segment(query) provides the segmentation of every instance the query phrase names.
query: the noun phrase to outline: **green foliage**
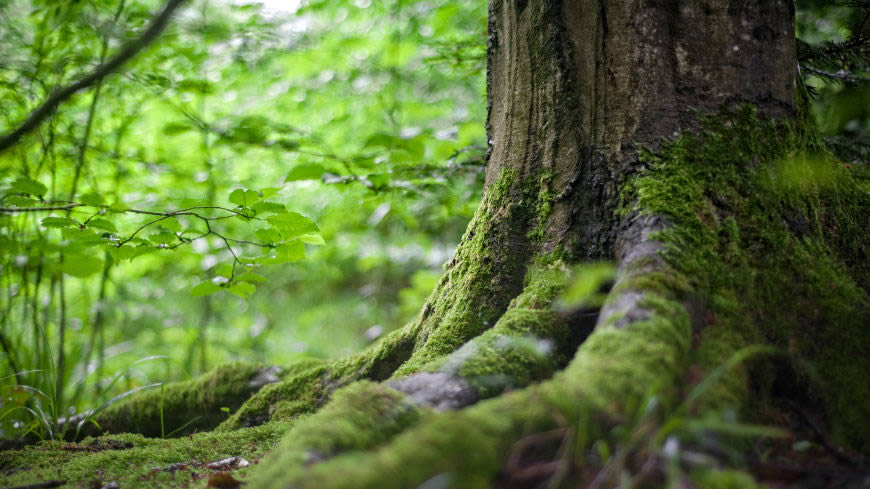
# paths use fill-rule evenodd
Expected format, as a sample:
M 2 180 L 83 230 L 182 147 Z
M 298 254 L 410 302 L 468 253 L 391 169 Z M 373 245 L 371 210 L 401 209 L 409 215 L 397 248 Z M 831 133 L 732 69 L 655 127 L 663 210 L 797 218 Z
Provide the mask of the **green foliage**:
M 330 359 L 363 346 L 409 319 L 413 305 L 424 286 L 410 277 L 437 273 L 474 211 L 480 193 L 485 146 L 482 53 L 485 48 L 486 6 L 472 1 L 322 2 L 213 2 L 191 1 L 156 42 L 115 74 L 66 101 L 37 130 L 0 155 L 0 385 L 15 398 L 0 400 L 0 406 L 20 407 L 0 418 L 0 437 L 24 434 L 32 425 L 39 396 L 18 383 L 54 396 L 53 408 L 59 418 L 95 407 L 96 395 L 112 396 L 153 383 L 183 378 L 231 359 L 287 364 L 300 357 Z M 0 5 L 0 134 L 14 127 L 55 87 L 77 79 L 138 34 L 162 4 L 157 0 L 78 2 L 14 0 Z M 168 355 L 172 362 L 138 364 L 126 371 L 130 361 L 157 353 Z M 126 372 L 113 384 L 113 373 Z

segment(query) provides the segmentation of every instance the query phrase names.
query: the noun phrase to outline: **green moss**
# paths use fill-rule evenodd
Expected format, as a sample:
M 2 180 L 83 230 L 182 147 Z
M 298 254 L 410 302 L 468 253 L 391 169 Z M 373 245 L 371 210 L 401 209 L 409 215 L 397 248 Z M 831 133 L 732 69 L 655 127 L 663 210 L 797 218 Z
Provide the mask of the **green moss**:
M 336 392 L 333 398 L 317 413 L 301 420 L 283 439 L 273 452 L 264 460 L 263 469 L 258 471 L 251 484 L 256 487 L 286 487 L 287 482 L 307 472 L 309 466 L 349 452 L 371 449 L 388 441 L 398 433 L 418 422 L 421 416 L 421 410 L 415 406 L 400 393 L 384 386 L 366 381 L 361 381 Z
M 277 443 L 283 433 L 290 427 L 291 423 L 269 423 L 258 427 L 234 431 L 230 433 L 202 433 L 180 438 L 168 439 L 146 438 L 140 435 L 123 434 L 86 439 L 77 444 L 61 442 L 45 442 L 37 446 L 17 451 L 0 451 L 0 486 L 6 487 L 55 480 L 68 480 L 66 487 L 88 487 L 91 481 L 98 480 L 104 483 L 117 482 L 120 487 L 164 488 L 169 487 L 206 487 L 208 475 L 215 472 L 202 465 L 238 455 L 254 464 Z M 244 479 L 250 468 L 233 471 L 233 477 Z M 168 470 L 172 464 L 187 464 L 175 471 Z M 95 452 L 95 447 L 113 447 L 122 449 L 103 449 Z
M 280 382 L 268 385 L 255 394 L 227 419 L 217 427 L 217 431 L 225 432 L 241 428 L 260 425 L 270 420 L 270 415 L 276 411 L 285 416 L 304 413 L 314 411 L 328 397 L 328 389 L 326 384 L 329 368 L 326 364 L 313 367 L 286 378 Z M 288 411 L 289 406 L 285 402 L 293 402 L 293 412 Z
M 516 232 L 515 227 L 524 227 L 528 212 L 523 207 L 523 188 L 515 170 L 504 168 L 496 181 L 487 190 L 483 200 L 443 277 L 423 308 L 416 345 L 411 358 L 396 371 L 395 376 L 405 376 L 421 370 L 430 362 L 450 353 L 495 324 L 506 308 L 511 298 L 520 292 L 517 287 L 525 269 L 525 262 L 513 247 L 516 241 L 510 234 Z
M 537 182 L 533 182 L 533 186 L 530 193 L 536 193 L 537 197 L 533 221 L 533 228 L 528 234 L 528 238 L 534 241 L 542 240 L 546 234 L 547 223 L 552 211 L 553 204 L 558 196 L 551 190 L 554 174 L 549 171 L 545 171 L 541 175 Z
M 609 328 L 595 332 L 579 351 L 571 366 L 549 381 L 456 411 L 429 415 L 378 449 L 346 453 L 321 463 L 315 464 L 289 478 L 275 471 L 257 487 L 341 488 L 397 488 L 418 487 L 428 480 L 437 480 L 439 487 L 478 488 L 490 487 L 515 441 L 526 435 L 551 429 L 566 421 L 585 425 L 592 422 L 594 412 L 608 411 L 615 417 L 634 406 L 639 406 L 649 393 L 648 386 L 674 380 L 684 368 L 688 340 L 674 342 L 674 337 L 688 337 L 689 327 L 685 312 L 680 313 L 678 303 L 652 300 L 650 306 L 653 311 L 678 318 L 675 322 L 656 315 L 650 320 L 633 323 L 622 329 Z M 603 423 L 595 423 L 593 430 L 607 433 Z
M 593 401 L 596 406 L 609 406 L 604 411 L 618 413 L 634 407 L 652 393 L 659 395 L 664 401 L 678 394 L 676 388 L 687 365 L 692 336 L 688 313 L 680 302 L 673 298 L 647 292 L 642 305 L 650 311 L 650 318 L 618 327 L 614 325 L 600 326 L 581 346 L 577 355 L 566 370 L 565 375 L 583 377 L 584 381 L 577 383 L 581 390 L 572 394 Z
M 431 362 L 423 369 L 429 371 L 440 371 L 463 377 L 475 387 L 479 396 L 486 398 L 498 395 L 507 390 L 523 387 L 535 381 L 549 378 L 557 368 L 565 365 L 574 352 L 570 347 L 571 329 L 552 308 L 553 302 L 564 287 L 568 276 L 568 270 L 560 261 L 547 265 L 536 265 L 530 269 L 523 292 L 512 301 L 508 309 L 492 328 L 473 339 L 451 354 Z
M 694 473 L 691 478 L 700 489 L 763 489 L 769 486 L 757 483 L 752 476 L 744 472 L 732 470 L 705 470 Z
M 706 302 L 708 322 L 742 337 L 746 342 L 776 345 L 787 351 L 808 393 L 825 406 L 831 426 L 840 439 L 860 445 L 870 438 L 870 386 L 865 382 L 870 360 L 865 350 L 870 341 L 867 286 L 870 215 L 870 195 L 857 184 L 845 168 L 825 151 L 811 130 L 758 119 L 749 108 L 737 114 L 721 114 L 704 120 L 701 131 L 665 143 L 656 154 L 644 153 L 649 169 L 632 182 L 625 197 L 635 205 L 625 211 L 664 215 L 672 225 L 657 237 L 665 243 L 667 261 L 683 276 L 689 278 L 688 286 Z
M 692 350 L 692 366 L 694 370 L 688 373 L 690 380 L 698 382 L 712 374 L 716 369 L 724 364 L 748 344 L 744 337 L 734 330 L 713 324 L 707 327 L 699 333 L 698 346 Z M 748 398 L 748 371 L 745 365 L 738 365 L 724 373 L 696 403 L 694 407 L 694 412 L 718 411 L 745 405 Z M 694 382 L 686 387 L 693 388 Z
M 157 437 L 174 432 L 178 436 L 191 432 L 213 428 L 228 417 L 222 408 L 238 409 L 251 394 L 260 389 L 260 385 L 251 385 L 251 381 L 267 367 L 251 364 L 233 363 L 221 366 L 193 380 L 166 384 L 163 389 L 154 389 L 140 393 L 111 405 L 95 417 L 96 425 L 90 423 L 83 426 L 83 434 L 135 432 L 147 436 Z M 278 377 L 285 374 L 278 371 Z
M 361 353 L 329 363 L 318 362 L 314 364 L 308 362 L 296 367 L 281 382 L 267 386 L 248 400 L 240 409 L 218 427 L 218 431 L 226 431 L 261 424 L 271 419 L 288 419 L 314 411 L 324 403 L 335 389 L 361 379 L 383 380 L 387 378 L 410 356 L 419 326 L 418 320 L 397 331 L 392 332 L 372 347 Z

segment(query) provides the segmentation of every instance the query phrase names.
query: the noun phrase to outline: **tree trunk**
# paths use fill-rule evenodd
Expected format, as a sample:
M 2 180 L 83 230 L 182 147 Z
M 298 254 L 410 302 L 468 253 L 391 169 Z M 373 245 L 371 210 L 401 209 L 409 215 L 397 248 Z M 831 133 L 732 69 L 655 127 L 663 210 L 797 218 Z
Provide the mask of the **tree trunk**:
M 279 444 L 255 469 L 248 487 L 374 488 L 614 486 L 629 476 L 633 484 L 665 484 L 665 439 L 702 452 L 721 438 L 688 434 L 688 420 L 717 415 L 730 406 L 754 421 L 752 407 L 773 406 L 781 395 L 824 417 L 829 432 L 858 448 L 870 438 L 866 422 L 870 400 L 868 353 L 868 193 L 822 147 L 807 116 L 795 58 L 794 9 L 791 1 L 492 0 L 490 5 L 487 85 L 489 154 L 484 198 L 456 253 L 418 318 L 368 351 L 334 363 L 295 367 L 258 392 L 216 430 L 233 437 L 269 420 L 268 429 L 288 430 Z M 560 306 L 558 297 L 578 283 L 602 285 L 576 264 L 597 260 L 615 260 L 617 271 L 604 303 Z M 135 399 L 101 413 L 100 425 L 135 411 Z M 200 398 L 198 409 L 211 412 L 220 407 Z M 744 366 L 747 357 L 765 360 Z

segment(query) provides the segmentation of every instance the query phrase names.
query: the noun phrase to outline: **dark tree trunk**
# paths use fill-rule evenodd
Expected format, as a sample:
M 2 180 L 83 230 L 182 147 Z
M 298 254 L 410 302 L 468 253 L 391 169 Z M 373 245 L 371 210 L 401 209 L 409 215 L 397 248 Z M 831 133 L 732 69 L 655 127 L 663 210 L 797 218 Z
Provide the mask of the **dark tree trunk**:
M 488 131 L 491 150 L 486 180 L 489 186 L 505 168 L 515 169 L 521 179 L 540 182 L 538 193 L 552 200 L 552 209 L 543 222 L 531 223 L 545 230 L 540 249 L 551 250 L 562 244 L 578 257 L 612 259 L 618 226 L 614 214 L 623 182 L 639 169 L 637 146 L 658 147 L 661 140 L 697 126 L 700 114 L 750 103 L 764 114 L 786 118 L 795 117 L 796 71 L 793 4 L 787 0 L 765 2 L 647 1 L 504 1 L 493 1 L 490 8 L 488 68 Z

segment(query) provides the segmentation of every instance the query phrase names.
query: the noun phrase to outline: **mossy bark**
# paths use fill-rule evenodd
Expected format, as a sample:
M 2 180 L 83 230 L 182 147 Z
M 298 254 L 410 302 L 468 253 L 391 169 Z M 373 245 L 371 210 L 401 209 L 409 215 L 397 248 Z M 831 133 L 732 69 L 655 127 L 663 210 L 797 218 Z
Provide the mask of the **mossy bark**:
M 247 432 L 262 424 L 287 430 L 278 446 L 252 472 L 248 487 L 285 488 L 531 487 L 546 481 L 569 488 L 588 481 L 585 468 L 625 461 L 620 469 L 641 471 L 626 461 L 632 452 L 648 453 L 676 433 L 675 420 L 733 408 L 752 420 L 751 406 L 767 402 L 785 385 L 794 399 L 819 407 L 837 439 L 857 447 L 867 443 L 870 390 L 868 386 L 868 239 L 870 195 L 822 145 L 807 122 L 795 76 L 793 5 L 787 0 L 764 2 L 491 0 L 488 63 L 489 150 L 485 197 L 445 274 L 416 319 L 369 350 L 341 361 L 302 367 L 256 393 L 217 429 L 221 436 Z M 572 279 L 572 266 L 592 258 L 616 261 L 617 277 L 601 309 L 561 310 L 555 300 Z M 701 486 L 723 480 L 749 480 L 745 474 L 720 471 L 692 476 Z M 786 364 L 793 376 L 786 386 L 776 366 Z M 749 366 L 734 361 L 752 353 L 762 360 Z

